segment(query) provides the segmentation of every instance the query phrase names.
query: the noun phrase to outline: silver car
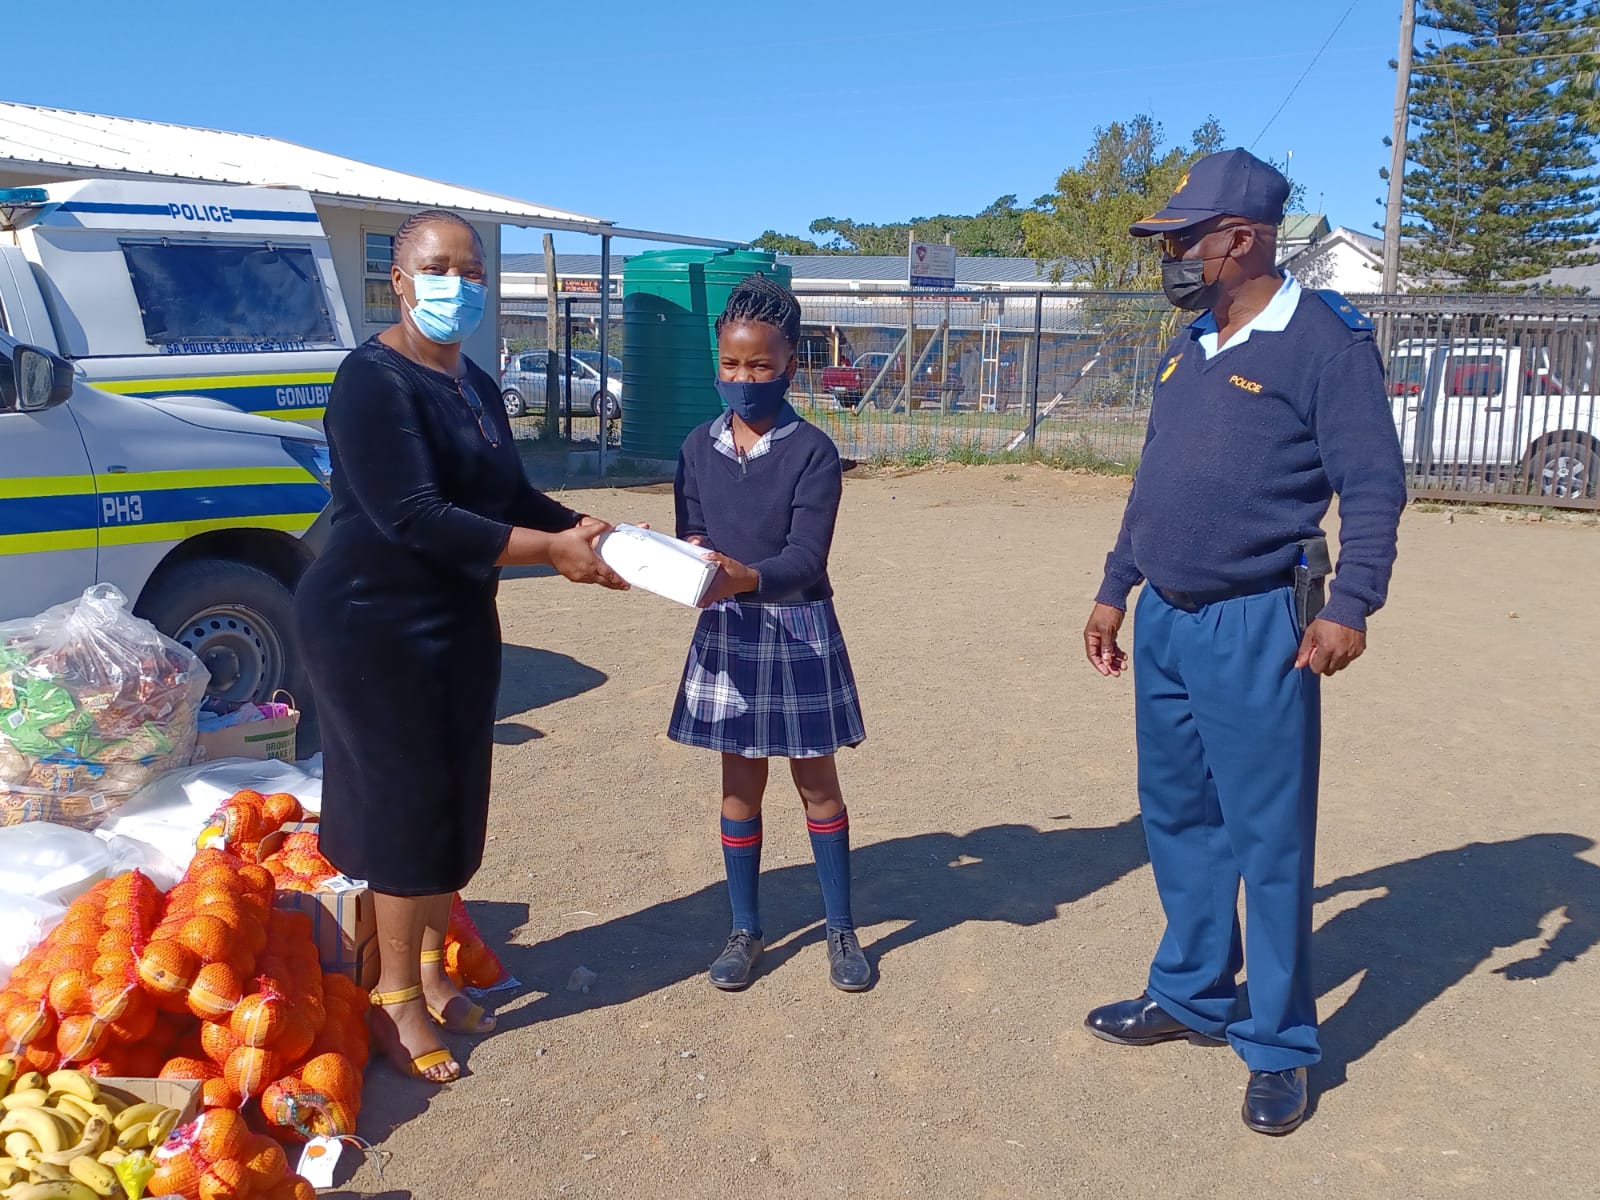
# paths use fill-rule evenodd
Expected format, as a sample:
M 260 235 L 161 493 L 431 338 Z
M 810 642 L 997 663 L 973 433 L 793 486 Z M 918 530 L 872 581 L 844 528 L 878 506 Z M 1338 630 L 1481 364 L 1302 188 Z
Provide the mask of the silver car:
M 514 418 L 545 411 L 547 368 L 552 353 L 547 350 L 525 351 L 513 357 L 501 378 L 502 397 L 508 417 Z M 578 415 L 599 416 L 600 377 L 595 369 L 574 356 L 570 361 L 570 395 L 567 388 L 567 374 L 560 366 L 562 393 L 562 413 L 574 412 Z M 621 416 L 620 379 L 610 378 L 607 382 L 607 415 L 614 420 Z M 554 360 L 559 364 L 561 360 L 559 353 Z

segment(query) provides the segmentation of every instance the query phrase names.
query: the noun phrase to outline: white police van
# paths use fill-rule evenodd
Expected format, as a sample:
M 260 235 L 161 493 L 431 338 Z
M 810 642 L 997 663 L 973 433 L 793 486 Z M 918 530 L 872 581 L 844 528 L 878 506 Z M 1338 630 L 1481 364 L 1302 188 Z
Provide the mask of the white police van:
M 307 677 L 295 651 L 291 593 L 314 553 L 315 527 L 328 499 L 328 456 L 319 424 L 334 372 L 353 341 L 327 242 L 308 195 L 294 190 L 96 180 L 0 192 L 0 620 L 27 616 L 74 597 L 96 581 L 114 584 L 135 601 L 135 611 L 196 651 L 212 674 L 212 694 L 231 702 L 266 698 L 281 687 L 307 700 Z

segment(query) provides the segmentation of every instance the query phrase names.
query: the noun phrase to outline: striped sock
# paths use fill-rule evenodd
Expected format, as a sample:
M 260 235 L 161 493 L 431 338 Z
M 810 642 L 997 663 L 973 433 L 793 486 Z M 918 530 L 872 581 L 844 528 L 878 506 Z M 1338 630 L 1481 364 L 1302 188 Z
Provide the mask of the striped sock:
M 759 876 L 762 835 L 762 820 L 760 814 L 748 820 L 740 821 L 721 817 L 721 837 L 729 895 L 732 911 L 732 928 L 749 931 L 757 937 L 761 935 L 759 916 Z
M 854 927 L 851 907 L 851 885 L 849 859 L 849 827 L 847 810 L 842 809 L 835 817 L 820 821 L 808 819 L 807 823 L 822 891 L 828 928 L 851 931 Z

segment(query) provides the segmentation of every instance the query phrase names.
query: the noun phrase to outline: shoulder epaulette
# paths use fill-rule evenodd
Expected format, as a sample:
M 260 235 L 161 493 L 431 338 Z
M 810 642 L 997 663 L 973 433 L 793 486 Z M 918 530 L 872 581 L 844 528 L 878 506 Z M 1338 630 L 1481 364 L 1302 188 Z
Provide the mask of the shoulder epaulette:
M 1338 292 L 1330 289 L 1321 289 L 1316 291 L 1316 295 L 1332 309 L 1350 329 L 1360 331 L 1371 331 L 1374 327 L 1373 321 L 1350 301 Z

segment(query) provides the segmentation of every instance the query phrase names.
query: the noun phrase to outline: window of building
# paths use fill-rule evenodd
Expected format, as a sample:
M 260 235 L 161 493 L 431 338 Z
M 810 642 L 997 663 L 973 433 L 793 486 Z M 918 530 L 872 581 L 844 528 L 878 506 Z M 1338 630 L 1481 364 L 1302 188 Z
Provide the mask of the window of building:
M 393 258 L 393 234 L 364 232 L 364 294 L 363 317 L 365 324 L 388 326 L 399 321 L 398 300 L 391 287 L 391 269 Z

